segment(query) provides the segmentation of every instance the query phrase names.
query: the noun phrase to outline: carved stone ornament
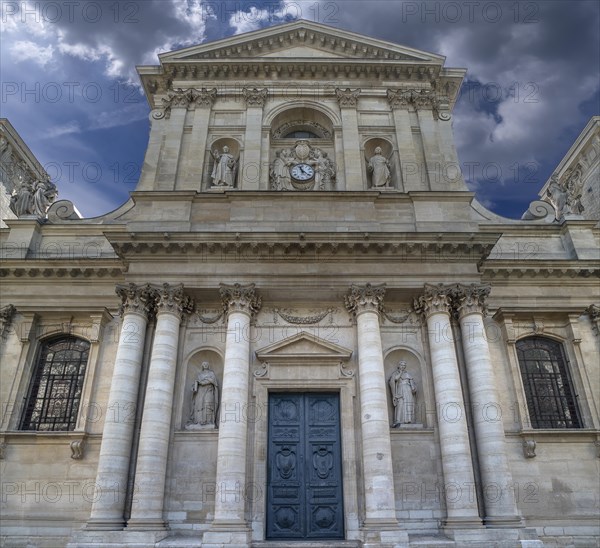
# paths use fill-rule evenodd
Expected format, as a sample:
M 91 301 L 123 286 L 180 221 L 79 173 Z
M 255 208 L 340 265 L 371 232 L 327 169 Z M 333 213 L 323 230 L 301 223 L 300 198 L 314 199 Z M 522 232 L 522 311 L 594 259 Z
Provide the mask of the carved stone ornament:
M 356 107 L 358 102 L 359 97 L 362 89 L 357 89 L 353 91 L 348 87 L 345 91 L 339 88 L 335 88 L 335 93 L 340 107 Z
M 126 286 L 120 285 L 116 287 L 116 292 L 122 300 L 122 304 L 120 310 L 120 314 L 135 313 L 147 316 L 153 312 L 156 300 L 156 293 L 150 284 L 138 285 L 131 283 Z
M 238 283 L 232 285 L 224 284 L 220 284 L 220 293 L 223 303 L 224 308 L 227 313 L 236 312 L 242 312 L 247 314 L 253 316 L 260 310 L 262 302 L 260 297 L 256 295 L 255 288 L 255 284 L 242 285 Z
M 257 378 L 263 378 L 268 376 L 270 364 L 267 362 L 261 362 L 261 364 L 260 368 L 255 369 L 253 373 L 254 377 Z
M 280 317 L 287 322 L 292 324 L 307 325 L 316 324 L 323 320 L 327 316 L 334 313 L 335 309 L 329 308 L 317 314 L 306 316 L 299 316 L 290 314 L 285 311 L 281 309 L 274 309 L 274 312 Z
M 263 107 L 266 101 L 268 94 L 268 89 L 266 88 L 261 89 L 255 88 L 244 88 L 242 93 L 245 100 L 247 106 L 254 106 Z
M 586 308 L 584 312 L 589 316 L 592 323 L 592 327 L 596 336 L 600 335 L 600 325 L 599 327 L 600 319 L 600 305 L 592 304 Z
M 167 98 L 161 99 L 162 105 L 151 112 L 154 119 L 170 118 L 172 108 L 193 108 L 197 105 L 201 105 L 205 106 L 213 104 L 217 96 L 217 89 L 213 88 L 209 90 L 202 88 L 198 90 L 193 88 L 187 89 L 178 88 L 167 92 Z
M 473 313 L 486 314 L 487 310 L 486 305 L 486 300 L 491 290 L 491 286 L 475 284 L 467 285 L 458 284 L 454 289 L 452 295 L 455 307 L 460 317 Z
M 577 164 L 574 168 L 569 168 L 560 180 L 556 174 L 552 175 L 547 191 L 548 199 L 555 209 L 556 219 L 560 221 L 566 214 L 576 215 L 580 215 L 584 210 L 581 200 L 583 191 L 582 170 L 581 164 Z
M 328 154 L 319 148 L 312 147 L 308 140 L 298 140 L 293 148 L 286 148 L 276 151 L 276 157 L 270 167 L 270 185 L 272 190 L 281 191 L 294 191 L 329 190 L 335 185 L 336 173 L 336 165 L 328 156 Z M 308 175 L 306 180 L 299 180 L 293 176 L 294 167 L 300 165 Z
M 300 128 L 309 128 L 322 139 L 329 139 L 333 136 L 330 131 L 322 125 L 316 122 L 308 120 L 295 120 L 286 123 L 280 126 L 272 132 L 273 139 L 277 139 L 284 138 L 286 134 L 295 129 Z
M 413 306 L 416 312 L 426 315 L 426 317 L 435 313 L 445 313 L 449 314 L 451 310 L 451 296 L 452 288 L 442 284 L 438 285 L 434 285 L 426 284 L 424 294 L 416 299 L 415 298 Z
M 380 312 L 383 306 L 383 301 L 386 289 L 386 284 L 372 285 L 369 283 L 363 286 L 351 285 L 349 292 L 345 297 L 345 306 L 351 314 L 355 315 L 365 311 Z
M 536 457 L 536 441 L 532 439 L 525 439 L 527 440 L 523 440 L 523 451 L 525 458 L 532 458 Z
M 405 108 L 412 105 L 415 109 L 432 109 L 438 119 L 446 121 L 451 118 L 449 110 L 449 97 L 445 94 L 441 94 L 434 90 L 416 89 L 397 89 L 399 90 L 387 89 L 387 95 L 388 101 L 392 109 Z
M 45 218 L 49 207 L 55 201 L 58 191 L 55 185 L 48 179 L 35 181 L 28 179 L 24 179 L 15 188 L 11 197 L 9 206 L 12 212 L 18 217 L 22 217 L 27 215 L 31 215 L 41 219 Z
M 71 458 L 75 460 L 79 460 L 83 459 L 84 455 L 85 445 L 85 439 L 83 438 L 81 439 L 75 440 L 70 443 L 71 454 Z
M 162 312 L 168 312 L 176 314 L 180 316 L 183 314 L 188 314 L 192 312 L 194 308 L 194 303 L 192 299 L 184 294 L 183 285 L 172 286 L 167 283 L 164 283 L 161 289 L 158 290 L 158 298 L 156 307 L 158 315 Z
M 6 450 L 8 446 L 4 439 L 5 438 L 0 438 L 0 460 L 4 460 L 6 456 Z
M 4 336 L 4 335 L 8 330 L 16 313 L 16 308 L 13 304 L 8 304 L 0 309 L 0 337 Z

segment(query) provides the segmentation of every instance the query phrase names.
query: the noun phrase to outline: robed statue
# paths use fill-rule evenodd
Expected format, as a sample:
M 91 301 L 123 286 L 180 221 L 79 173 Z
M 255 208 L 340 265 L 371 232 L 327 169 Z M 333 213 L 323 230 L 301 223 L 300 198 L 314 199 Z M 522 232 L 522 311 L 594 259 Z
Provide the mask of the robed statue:
M 371 173 L 372 181 L 372 187 L 390 187 L 391 174 L 388 160 L 383 156 L 381 147 L 376 147 L 374 153 L 375 153 L 368 162 L 367 167 L 368 172 Z
M 217 377 L 214 372 L 209 368 L 209 363 L 205 361 L 201 366 L 201 370 L 192 386 L 192 398 L 190 419 L 186 426 L 186 429 L 197 429 L 216 428 L 219 397 L 219 389 Z
M 214 166 L 211 175 L 213 186 L 225 186 L 234 187 L 236 163 L 234 156 L 229 153 L 229 147 L 224 146 L 221 154 L 216 150 L 210 151 L 214 159 Z
M 393 427 L 397 427 L 403 424 L 410 424 L 414 422 L 415 414 L 415 397 L 417 392 L 416 385 L 412 377 L 406 370 L 406 362 L 402 359 L 399 363 L 396 369 L 389 378 L 389 384 L 392 395 L 394 410 L 394 414 Z

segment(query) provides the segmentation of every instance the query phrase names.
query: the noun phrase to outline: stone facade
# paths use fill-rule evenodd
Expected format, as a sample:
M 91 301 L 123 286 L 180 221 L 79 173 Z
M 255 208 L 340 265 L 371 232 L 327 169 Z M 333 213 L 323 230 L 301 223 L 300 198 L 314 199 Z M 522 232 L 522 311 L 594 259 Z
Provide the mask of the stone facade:
M 2 528 L 5 545 L 92 547 L 103 546 L 288 546 L 288 541 L 267 538 L 267 522 L 296 534 L 293 511 L 272 505 L 271 477 L 276 468 L 286 478 L 294 471 L 291 443 L 275 456 L 270 449 L 272 429 L 280 426 L 268 412 L 271 394 L 333 394 L 339 401 L 340 479 L 334 487 L 339 489 L 343 537 L 328 540 L 328 507 L 324 504 L 302 518 L 317 523 L 317 535 L 293 537 L 320 546 L 534 546 L 591 545 L 598 541 L 599 353 L 598 319 L 599 231 L 597 221 L 575 218 L 511 221 L 485 210 L 468 191 L 458 165 L 451 127 L 452 108 L 465 70 L 444 67 L 442 57 L 301 20 L 160 56 L 160 66 L 138 68 L 150 105 L 152 126 L 142 176 L 129 201 L 106 217 L 77 219 L 72 204 L 57 201 L 43 224 L 36 218 L 11 219 L 0 233 L 3 253 L 2 282 Z M 34 395 L 48 344 L 66 337 L 90 344 L 76 398 L 79 402 L 70 430 L 33 429 Z M 575 427 L 534 427 L 535 411 L 522 370 L 522 341 L 549 340 L 561 347 L 562 378 L 578 397 L 566 411 Z M 402 360 L 416 387 L 412 422 L 396 425 L 388 381 Z M 327 446 L 296 455 L 321 478 L 328 478 Z M 215 427 L 188 427 L 201 393 L 217 419 Z

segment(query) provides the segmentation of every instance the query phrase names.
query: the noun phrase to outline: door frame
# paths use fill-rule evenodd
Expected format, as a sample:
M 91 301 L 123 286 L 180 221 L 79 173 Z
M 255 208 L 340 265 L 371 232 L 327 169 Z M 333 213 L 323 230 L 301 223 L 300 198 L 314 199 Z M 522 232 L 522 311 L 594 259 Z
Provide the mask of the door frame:
M 253 496 L 248 500 L 252 519 L 252 540 L 264 542 L 266 531 L 267 464 L 268 430 L 268 399 L 271 392 L 287 392 L 316 393 L 321 392 L 340 393 L 340 428 L 342 459 L 342 482 L 344 513 L 343 519 L 346 540 L 359 540 L 359 535 L 356 443 L 354 427 L 354 402 L 356 394 L 354 373 L 338 365 L 334 366 L 324 362 L 311 363 L 309 358 L 306 365 L 294 365 L 295 379 L 286 378 L 289 374 L 289 368 L 281 364 L 273 364 L 255 372 L 253 385 L 254 427 L 253 458 L 249 461 L 254 463 L 252 471 Z M 335 377 L 328 375 L 333 369 L 336 373 Z

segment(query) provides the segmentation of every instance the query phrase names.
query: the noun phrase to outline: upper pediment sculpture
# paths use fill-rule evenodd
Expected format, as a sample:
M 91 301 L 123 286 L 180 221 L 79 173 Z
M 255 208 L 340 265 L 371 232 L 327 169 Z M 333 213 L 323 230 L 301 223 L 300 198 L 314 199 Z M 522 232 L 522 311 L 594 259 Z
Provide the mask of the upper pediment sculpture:
M 578 164 L 575 168 L 569 168 L 561 182 L 556 175 L 552 175 L 548 190 L 549 199 L 556 211 L 556 219 L 560 220 L 565 214 L 580 215 L 584 209 L 581 201 L 583 188 L 583 184 L 581 174 L 581 165 Z
M 56 198 L 58 191 L 55 185 L 49 180 L 39 180 L 35 181 L 26 179 L 21 181 L 20 185 L 14 190 L 10 200 L 10 208 L 13 213 L 19 217 L 30 215 L 45 219 L 47 210 Z
M 298 140 L 294 148 L 285 148 L 276 152 L 276 157 L 270 168 L 270 181 L 272 190 L 285 191 L 298 190 L 302 191 L 317 190 L 328 190 L 335 184 L 336 166 L 328 157 L 327 153 L 319 148 L 312 147 L 307 140 Z
M 214 159 L 214 166 L 211 175 L 212 183 L 213 187 L 234 187 L 237 168 L 237 162 L 233 155 L 231 154 L 228 146 L 224 146 L 221 153 L 216 150 L 210 151 Z

